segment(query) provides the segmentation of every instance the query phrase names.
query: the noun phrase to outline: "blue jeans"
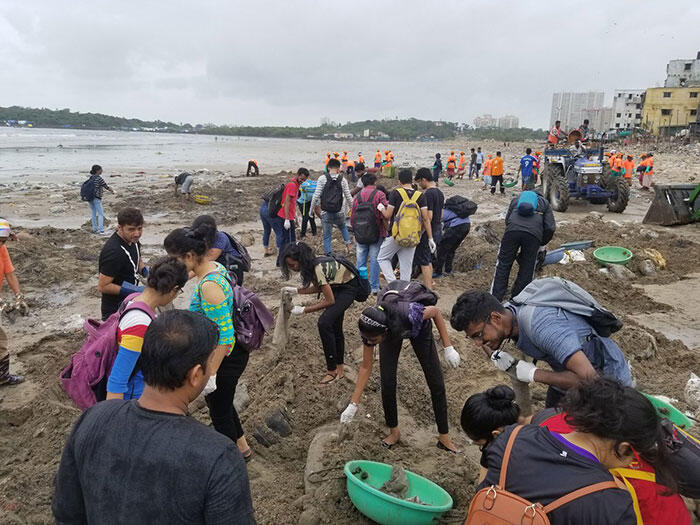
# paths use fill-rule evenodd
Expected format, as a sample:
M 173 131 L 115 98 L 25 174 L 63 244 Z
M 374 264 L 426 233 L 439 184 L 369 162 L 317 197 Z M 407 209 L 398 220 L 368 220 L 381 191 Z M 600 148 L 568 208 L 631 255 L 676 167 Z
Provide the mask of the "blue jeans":
M 280 266 L 282 250 L 286 245 L 296 241 L 294 224 L 293 220 L 289 230 L 284 230 L 284 219 L 277 217 L 268 219 L 273 231 L 274 229 L 276 240 L 276 244 L 278 251 L 277 262 L 277 266 Z
M 103 225 L 103 209 L 101 199 L 96 198 L 88 202 L 91 212 L 91 217 L 92 229 L 93 233 L 103 233 L 104 230 Z
M 263 236 L 262 240 L 264 248 L 268 248 L 270 235 L 271 235 L 272 227 L 270 220 L 268 208 L 268 203 L 264 201 L 261 205 L 259 212 L 261 221 L 263 225 Z
M 372 292 L 377 292 L 380 288 L 380 281 L 379 277 L 380 273 L 380 268 L 377 261 L 377 257 L 380 248 L 385 238 L 380 238 L 375 244 L 356 244 L 356 258 L 357 262 L 356 266 L 359 268 L 364 266 L 367 267 L 367 263 L 369 258 L 369 279 Z
M 344 241 L 347 245 L 351 243 L 350 237 L 347 226 L 345 215 L 341 212 L 335 212 L 335 213 L 323 211 L 321 217 L 323 236 L 323 240 L 324 250 L 326 254 L 331 253 L 331 244 L 333 228 L 335 224 L 340 230 Z

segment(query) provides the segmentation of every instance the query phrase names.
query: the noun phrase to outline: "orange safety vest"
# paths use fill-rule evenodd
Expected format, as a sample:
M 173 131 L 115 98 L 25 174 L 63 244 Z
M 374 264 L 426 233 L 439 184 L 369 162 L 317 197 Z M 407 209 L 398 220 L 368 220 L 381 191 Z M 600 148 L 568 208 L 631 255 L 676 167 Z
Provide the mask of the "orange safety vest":
M 391 167 L 392 165 L 393 158 L 392 157 L 390 154 L 386 154 L 386 156 L 384 160 L 386 166 Z
M 654 173 L 654 162 L 653 157 L 647 157 L 646 161 L 647 161 L 645 165 L 649 168 L 648 174 L 651 175 L 655 174 Z
M 354 168 L 355 166 L 355 162 L 351 160 L 347 162 L 347 166 L 349 167 L 353 167 Z
M 634 173 L 634 161 L 632 160 L 625 160 L 623 164 L 624 168 L 624 177 L 627 178 L 631 178 L 633 173 Z
M 381 153 L 378 151 L 375 155 L 375 163 L 380 163 L 381 161 Z
M 616 156 L 612 162 L 611 166 L 613 171 L 617 173 L 621 173 L 623 168 L 623 162 L 620 156 Z
M 466 160 L 466 156 L 462 155 L 460 155 L 459 163 L 458 165 L 458 169 L 461 170 L 465 169 Z
M 343 163 L 347 163 L 348 159 L 347 154 L 343 154 L 342 158 L 341 156 L 341 160 Z
M 457 159 L 456 158 L 454 155 L 450 155 L 447 160 L 447 166 L 446 164 L 447 169 L 449 169 L 454 170 L 455 168 Z
M 503 175 L 503 158 L 501 157 L 496 157 L 493 159 L 491 173 L 492 176 L 496 176 Z
M 557 144 L 560 139 L 561 132 L 560 128 L 553 127 L 550 132 L 548 138 L 548 142 L 551 144 Z
M 328 155 L 325 160 L 324 165 L 325 163 L 326 167 L 330 159 L 330 155 Z
M 488 176 L 492 173 L 491 172 L 492 159 L 487 159 L 484 164 L 483 171 L 483 175 Z
M 358 162 L 364 164 L 365 161 L 363 155 L 359 155 L 358 160 Z

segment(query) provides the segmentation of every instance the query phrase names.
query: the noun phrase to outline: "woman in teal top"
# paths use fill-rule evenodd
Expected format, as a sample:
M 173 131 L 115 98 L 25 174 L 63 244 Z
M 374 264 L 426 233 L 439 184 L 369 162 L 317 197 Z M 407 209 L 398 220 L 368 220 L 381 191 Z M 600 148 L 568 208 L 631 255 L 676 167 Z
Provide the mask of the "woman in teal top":
M 216 389 L 205 396 L 214 428 L 236 442 L 244 458 L 248 459 L 252 453 L 247 443 L 238 414 L 233 406 L 233 400 L 238 381 L 247 366 L 249 355 L 236 341 L 232 317 L 233 295 L 231 281 L 225 268 L 218 263 L 207 258 L 207 254 L 210 248 L 208 240 L 213 237 L 210 224 L 202 224 L 196 228 L 181 228 L 173 231 L 165 239 L 164 246 L 169 255 L 178 257 L 200 281 L 192 294 L 189 310 L 203 314 L 218 325 L 219 331 L 219 343 L 213 355 L 212 370 L 216 371 Z

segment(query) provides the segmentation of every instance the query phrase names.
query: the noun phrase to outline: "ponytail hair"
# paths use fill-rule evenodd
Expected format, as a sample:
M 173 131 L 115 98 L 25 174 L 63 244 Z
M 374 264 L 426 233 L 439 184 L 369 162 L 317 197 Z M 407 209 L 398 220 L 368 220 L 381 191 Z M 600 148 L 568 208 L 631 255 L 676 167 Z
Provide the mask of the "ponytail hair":
M 172 292 L 176 288 L 183 288 L 188 280 L 188 272 L 186 266 L 179 260 L 175 257 L 164 257 L 151 266 L 148 276 L 147 282 L 147 286 L 155 290 L 161 295 L 165 295 Z
M 485 440 L 487 445 L 493 438 L 493 430 L 517 423 L 520 413 L 520 408 L 515 402 L 515 393 L 511 388 L 505 385 L 498 385 L 485 391 L 472 395 L 466 400 L 461 413 L 460 423 L 466 434 L 474 441 Z
M 183 256 L 191 252 L 196 256 L 203 257 L 207 252 L 211 246 L 209 239 L 212 239 L 212 227 L 208 224 L 202 224 L 195 228 L 180 228 L 172 231 L 164 240 L 164 248 L 169 255 L 178 256 Z

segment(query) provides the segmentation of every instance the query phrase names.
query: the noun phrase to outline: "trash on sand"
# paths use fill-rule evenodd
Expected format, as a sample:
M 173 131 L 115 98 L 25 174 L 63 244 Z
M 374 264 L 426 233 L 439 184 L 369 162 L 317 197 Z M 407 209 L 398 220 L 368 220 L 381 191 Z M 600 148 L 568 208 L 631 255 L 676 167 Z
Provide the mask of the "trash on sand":
M 392 473 L 390 479 L 381 486 L 379 490 L 389 495 L 399 499 L 404 499 L 407 495 L 409 487 L 408 478 L 403 467 L 399 466 L 392 466 Z
M 696 374 L 691 372 L 690 377 L 684 389 L 684 395 L 686 403 L 695 411 L 700 410 L 700 378 Z
M 643 249 L 643 253 L 654 262 L 655 266 L 659 269 L 665 269 L 667 264 L 665 259 L 659 251 L 655 249 L 651 248 Z
M 567 264 L 575 262 L 581 262 L 586 260 L 585 256 L 582 251 L 578 250 L 565 250 L 562 258 L 559 262 L 559 264 Z

